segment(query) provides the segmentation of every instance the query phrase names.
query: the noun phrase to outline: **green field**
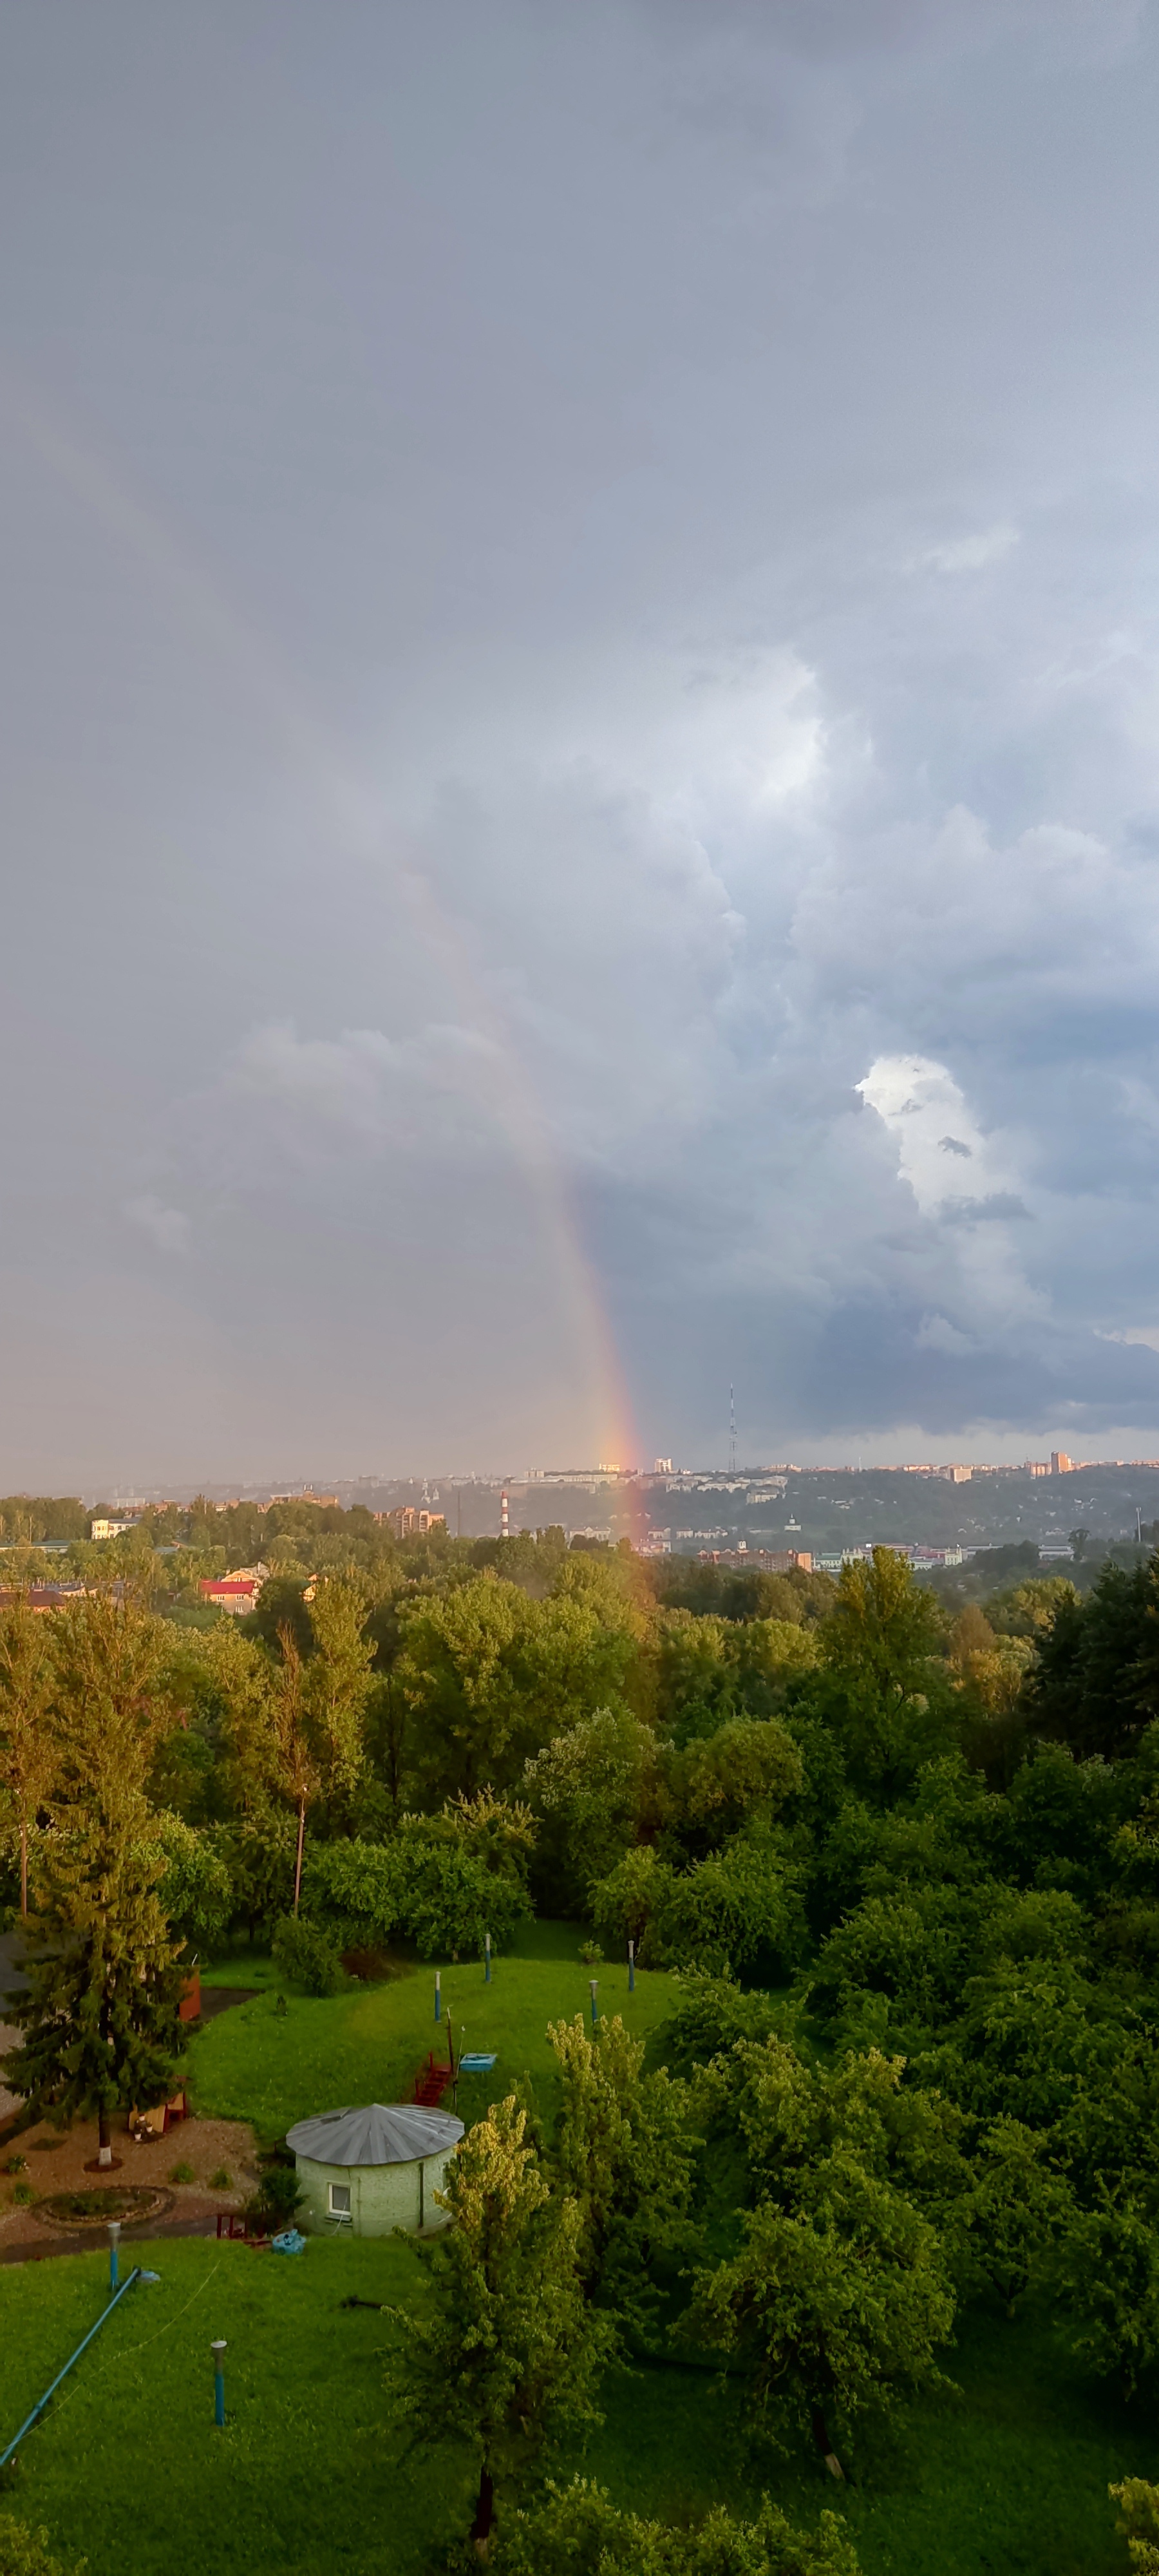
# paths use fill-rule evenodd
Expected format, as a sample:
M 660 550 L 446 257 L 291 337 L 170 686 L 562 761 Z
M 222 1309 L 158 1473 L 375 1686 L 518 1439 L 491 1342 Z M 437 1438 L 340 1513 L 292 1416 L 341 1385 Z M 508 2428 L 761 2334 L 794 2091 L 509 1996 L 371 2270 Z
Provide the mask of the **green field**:
M 0 2480 L 5 2508 L 47 2526 L 61 2548 L 88 2554 L 92 2576 L 173 2560 L 196 2568 L 307 2576 L 418 2576 L 433 2547 L 464 2529 L 470 2513 L 470 2465 L 452 2456 L 401 2458 L 384 2385 L 384 2354 L 395 2329 L 385 2316 L 341 2307 L 346 2294 L 407 2304 L 424 2293 L 419 2265 L 399 2242 L 313 2242 L 297 2260 L 203 2240 L 169 2240 L 131 2252 L 161 2273 L 158 2287 L 132 2289 L 22 2450 L 15 2478 Z M 1058 2364 L 1058 2348 L 1039 2327 L 986 2320 L 969 2327 L 953 2362 L 964 2392 L 915 2409 L 900 2435 L 867 2426 L 854 2461 L 859 2484 L 840 2495 L 801 2444 L 786 2460 L 746 2461 L 737 2439 L 736 2389 L 699 2370 L 662 2368 L 614 2375 L 604 2389 L 605 2425 L 571 2464 L 599 2477 L 620 2501 L 676 2520 L 700 2514 L 711 2500 L 750 2503 L 763 2482 L 802 2523 L 836 2502 L 855 2533 L 866 2576 L 1128 2576 L 1106 2491 L 1109 2479 L 1158 2466 L 1154 2428 Z M 3 2272 L 3 2442 L 7 2439 L 103 2306 L 108 2258 L 98 2253 Z M 227 2337 L 227 2430 L 213 2429 L 211 2338 Z
M 225 1969 L 204 1969 L 205 1983 L 262 1984 L 264 1991 L 208 2023 L 191 2044 L 187 2081 L 198 2113 L 249 2119 L 265 2144 L 281 2136 L 297 2119 L 349 2104 L 410 2099 L 416 2072 L 432 2048 L 445 2059 L 447 2014 L 452 2017 L 456 2045 L 497 2055 L 491 2075 L 461 2080 L 457 2109 L 468 2124 L 526 2073 L 548 2109 L 555 2061 L 546 2036 L 548 2021 L 589 2013 L 589 1977 L 599 1978 L 599 2007 L 647 2039 L 659 2031 L 671 2008 L 673 1981 L 665 1974 L 640 1972 L 630 1997 L 625 1967 L 604 1965 L 590 1971 L 578 1958 L 579 1931 L 567 1925 L 528 1926 L 520 1955 L 496 1959 L 489 1987 L 479 1962 L 442 1968 L 443 2021 L 433 2021 L 434 1971 L 424 1967 L 377 1986 L 354 1985 L 333 1999 L 314 1999 L 288 1989 L 286 2015 L 280 2016 L 269 1961 L 234 1958 Z

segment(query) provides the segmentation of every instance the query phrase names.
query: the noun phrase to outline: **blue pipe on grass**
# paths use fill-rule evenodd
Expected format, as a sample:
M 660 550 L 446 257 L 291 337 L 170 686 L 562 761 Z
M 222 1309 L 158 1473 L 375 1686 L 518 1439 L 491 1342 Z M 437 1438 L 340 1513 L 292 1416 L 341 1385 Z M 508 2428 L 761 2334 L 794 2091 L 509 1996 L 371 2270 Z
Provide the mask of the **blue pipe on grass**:
M 4 2467 L 16 2451 L 23 2438 L 34 2426 L 60 2384 L 105 2323 L 115 2307 L 141 2275 L 141 2267 L 135 2265 L 130 2275 L 110 2299 L 103 2312 L 75 2350 L 6 2448 L 0 2455 L 0 2470 Z

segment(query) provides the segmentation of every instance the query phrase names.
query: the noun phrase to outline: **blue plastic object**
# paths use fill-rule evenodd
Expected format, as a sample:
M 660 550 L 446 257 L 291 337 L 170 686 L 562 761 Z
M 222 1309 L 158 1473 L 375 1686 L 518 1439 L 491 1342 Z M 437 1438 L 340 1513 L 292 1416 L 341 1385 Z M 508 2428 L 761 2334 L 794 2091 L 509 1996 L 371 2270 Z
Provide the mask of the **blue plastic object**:
M 275 2253 L 283 2255 L 297 2255 L 305 2250 L 306 2239 L 295 2227 L 275 2235 L 271 2240 L 271 2248 Z
M 472 2053 L 462 2055 L 459 2061 L 459 2073 L 476 2073 L 489 2072 L 496 2062 L 496 2054 Z

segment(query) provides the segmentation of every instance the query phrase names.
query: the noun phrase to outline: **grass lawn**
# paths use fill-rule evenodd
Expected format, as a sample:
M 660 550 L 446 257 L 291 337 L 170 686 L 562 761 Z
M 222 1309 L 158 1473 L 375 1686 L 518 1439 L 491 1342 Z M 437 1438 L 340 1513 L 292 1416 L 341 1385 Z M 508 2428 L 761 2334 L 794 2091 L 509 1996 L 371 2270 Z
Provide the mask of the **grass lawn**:
M 400 2458 L 384 2384 L 384 2355 L 395 2328 L 385 2316 L 340 2306 L 346 2294 L 407 2304 L 424 2293 L 419 2267 L 398 2241 L 314 2242 L 297 2261 L 203 2240 L 170 2240 L 132 2252 L 163 2275 L 157 2288 L 133 2288 L 23 2448 L 15 2477 L 0 2479 L 5 2508 L 46 2526 L 62 2551 L 88 2554 L 91 2576 L 175 2561 L 222 2575 L 419 2576 L 432 2548 L 466 2526 L 472 2483 L 468 2464 L 449 2456 Z M 720 2498 L 743 2510 L 763 2484 L 806 2525 L 829 2503 L 846 2516 L 867 2576 L 1129 2576 L 1105 2487 L 1112 2478 L 1159 2468 L 1154 2428 L 1067 2366 L 1044 2326 L 982 2318 L 968 2325 L 952 2364 L 964 2391 L 917 2408 L 899 2432 L 867 2429 L 858 2448 L 855 2488 L 835 2489 L 802 2444 L 755 2467 L 737 2445 L 736 2388 L 700 2371 L 667 2368 L 612 2376 L 605 2389 L 606 2424 L 574 2462 L 626 2504 L 678 2521 Z M 104 2305 L 108 2258 L 103 2253 L 5 2270 L 0 2288 L 3 2306 L 2 2445 Z M 213 2430 L 211 2338 L 227 2337 L 227 2429 Z
M 658 2033 L 671 2008 L 672 1980 L 659 1972 L 638 1972 L 635 1993 L 629 1997 L 624 1965 L 587 1968 L 578 1957 L 579 1929 L 565 1924 L 529 1926 L 519 1954 L 496 1958 L 489 1987 L 480 1962 L 442 1968 L 443 2021 L 434 2023 L 434 1969 L 422 1967 L 380 1986 L 353 1985 L 335 1998 L 315 1999 L 290 1989 L 284 2017 L 276 2012 L 277 1982 L 269 1976 L 270 1962 L 235 1954 L 229 1965 L 240 1985 L 262 1983 L 263 1991 L 209 2023 L 191 2045 L 187 2083 L 198 2114 L 249 2119 L 265 2144 L 281 2136 L 298 2119 L 349 2104 L 410 2099 L 416 2071 L 431 2049 L 446 2057 L 446 2014 L 452 2016 L 456 2045 L 497 2055 L 491 2075 L 462 2078 L 457 2109 L 468 2124 L 526 2073 L 547 2108 L 554 2080 L 554 2060 L 546 2035 L 548 2021 L 589 2013 L 591 1974 L 599 1979 L 599 2008 L 648 2039 Z M 226 1970 L 215 1966 L 202 1970 L 206 1985 L 227 1982 Z

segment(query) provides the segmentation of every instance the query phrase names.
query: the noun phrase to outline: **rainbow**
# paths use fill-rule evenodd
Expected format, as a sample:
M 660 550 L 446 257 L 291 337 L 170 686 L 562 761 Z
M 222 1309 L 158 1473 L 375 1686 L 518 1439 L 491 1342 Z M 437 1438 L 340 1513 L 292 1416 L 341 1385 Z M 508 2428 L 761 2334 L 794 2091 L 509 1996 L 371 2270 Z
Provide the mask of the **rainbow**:
M 461 932 L 449 919 L 426 872 L 404 856 L 347 757 L 271 644 L 238 609 L 217 574 L 195 559 L 151 501 L 147 502 L 71 427 L 66 431 L 43 397 L 10 376 L 0 387 L 0 401 L 40 461 L 144 570 L 170 615 L 241 682 L 279 749 L 303 774 L 346 851 L 364 863 L 388 864 L 407 916 L 463 1021 L 484 1037 L 494 1071 L 489 1105 L 529 1189 L 551 1257 L 564 1326 L 580 1389 L 592 1458 L 638 1463 L 641 1455 L 630 1400 L 601 1282 L 586 1251 L 557 1148 L 536 1100 L 511 1027 L 474 967 Z

